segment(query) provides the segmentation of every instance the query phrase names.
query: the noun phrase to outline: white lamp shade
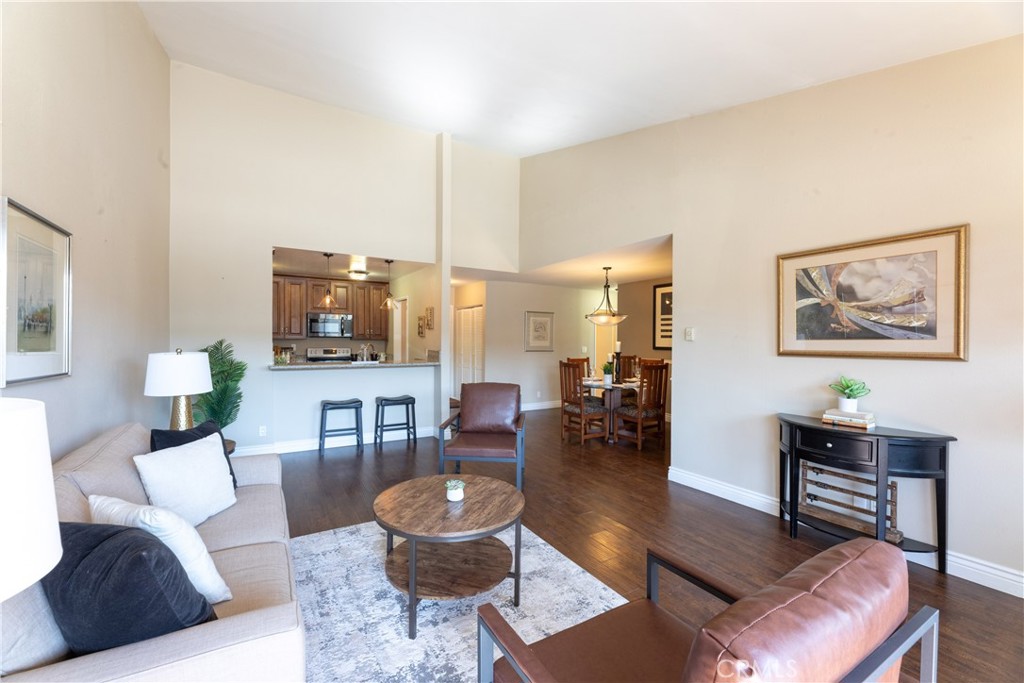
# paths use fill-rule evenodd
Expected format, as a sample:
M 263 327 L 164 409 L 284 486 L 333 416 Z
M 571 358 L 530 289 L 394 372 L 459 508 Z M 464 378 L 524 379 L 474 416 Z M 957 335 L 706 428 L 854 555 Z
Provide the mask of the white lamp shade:
M 212 390 L 212 381 L 208 354 L 204 352 L 167 352 L 165 353 L 149 353 L 144 395 L 149 396 L 188 396 L 205 393 Z
M 2 528 L 0 547 L 4 549 L 5 561 L 0 564 L 0 602 L 27 588 L 44 576 L 55 566 L 63 553 L 59 529 L 44 403 L 35 400 L 0 397 L 0 524 Z

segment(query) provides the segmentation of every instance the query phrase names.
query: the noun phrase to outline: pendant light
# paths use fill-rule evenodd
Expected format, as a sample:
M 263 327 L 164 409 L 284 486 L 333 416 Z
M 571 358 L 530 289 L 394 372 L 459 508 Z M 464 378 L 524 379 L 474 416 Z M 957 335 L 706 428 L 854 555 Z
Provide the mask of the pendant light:
M 332 309 L 337 307 L 337 301 L 331 294 L 332 286 L 328 281 L 326 288 L 325 295 L 318 305 L 319 308 L 326 309 Z M 327 259 L 327 279 L 329 281 L 331 276 L 330 265 L 330 260 L 334 253 L 322 253 Z
M 388 266 L 388 284 L 386 296 L 380 308 L 389 310 L 395 307 L 395 299 L 390 290 L 390 281 L 391 277 L 390 270 L 393 259 L 386 259 L 385 261 Z
M 610 289 L 608 273 L 612 267 L 604 267 L 605 275 L 605 281 L 602 300 L 597 308 L 591 313 L 584 317 L 595 325 L 604 326 L 608 326 L 617 325 L 625 320 L 629 316 L 625 315 L 619 315 L 611 305 L 609 290 Z

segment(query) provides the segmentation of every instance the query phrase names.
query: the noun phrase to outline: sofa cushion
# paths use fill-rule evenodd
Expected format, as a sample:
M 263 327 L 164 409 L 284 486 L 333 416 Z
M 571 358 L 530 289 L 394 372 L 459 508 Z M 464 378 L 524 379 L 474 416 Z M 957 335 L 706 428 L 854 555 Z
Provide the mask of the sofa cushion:
M 219 571 L 232 589 L 234 599 L 214 606 L 218 616 L 222 619 L 296 601 L 295 584 L 288 543 L 270 542 L 229 548 L 211 553 Z
M 289 534 L 283 491 L 279 486 L 268 485 L 240 486 L 235 492 L 237 502 L 232 506 L 208 519 L 196 528 L 210 553 L 230 547 L 274 541 L 283 542 L 288 540 Z
M 102 650 L 154 637 L 216 618 L 210 604 L 193 587 L 180 563 L 171 551 L 153 535 L 139 529 L 112 525 L 60 523 L 64 552 L 56 567 L 41 580 L 56 621 L 72 652 L 79 655 Z
M 814 681 L 839 680 L 892 633 L 906 618 L 908 607 L 908 583 L 906 562 L 901 551 L 891 544 L 860 537 L 829 549 L 805 562 L 773 584 L 734 603 L 705 624 L 691 646 L 684 681 L 725 681 L 751 678 Z
M 172 551 L 182 565 L 194 587 L 212 604 L 232 599 L 231 592 L 218 572 L 198 532 L 182 518 L 172 511 L 153 506 L 140 506 L 111 497 L 92 495 L 89 500 L 93 524 L 113 524 L 139 528 L 154 535 Z
M 174 511 L 195 527 L 211 516 L 233 505 L 236 499 L 230 471 L 222 453 L 221 437 L 217 434 L 213 434 L 198 441 L 142 455 L 134 456 L 134 460 L 151 504 Z
M 0 604 L 0 677 L 20 671 L 31 669 L 66 658 L 70 650 L 56 622 L 40 581 Z
M 517 384 L 485 382 L 462 384 L 460 399 L 460 431 L 478 432 L 515 433 L 516 429 L 515 424 L 520 412 L 520 388 Z
M 132 456 L 149 451 L 149 430 L 136 422 L 112 428 L 54 463 L 55 478 L 65 475 L 73 481 L 84 496 L 82 504 L 87 509 L 85 499 L 88 495 L 95 494 L 114 496 L 133 503 L 148 504 L 146 493 L 136 469 L 132 464 Z
M 165 430 L 155 429 L 151 430 L 150 445 L 150 451 L 156 451 L 178 446 L 197 441 L 213 434 L 218 434 L 221 438 L 221 442 L 225 459 L 230 470 L 234 487 L 237 488 L 238 485 L 220 426 L 212 419 L 187 430 Z

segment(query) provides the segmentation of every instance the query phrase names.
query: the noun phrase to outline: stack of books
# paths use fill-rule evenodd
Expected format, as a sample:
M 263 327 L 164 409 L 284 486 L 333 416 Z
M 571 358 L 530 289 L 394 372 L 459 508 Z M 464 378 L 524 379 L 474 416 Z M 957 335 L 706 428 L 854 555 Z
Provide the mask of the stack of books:
M 829 425 L 851 427 L 863 429 L 867 430 L 875 427 L 875 423 L 874 414 L 869 412 L 852 412 L 835 409 L 827 409 L 822 416 L 822 422 Z

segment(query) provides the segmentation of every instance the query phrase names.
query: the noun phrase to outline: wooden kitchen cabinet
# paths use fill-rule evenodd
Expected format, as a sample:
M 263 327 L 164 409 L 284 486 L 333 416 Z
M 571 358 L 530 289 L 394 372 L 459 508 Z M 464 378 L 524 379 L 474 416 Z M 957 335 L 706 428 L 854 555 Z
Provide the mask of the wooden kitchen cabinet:
M 306 332 L 307 281 L 305 278 L 278 276 L 274 276 L 272 293 L 273 297 L 272 335 L 274 339 L 305 338 Z
M 351 293 L 353 304 L 353 337 L 359 339 L 382 340 L 388 340 L 388 311 L 380 309 L 386 295 L 389 286 L 384 283 L 360 282 L 350 284 Z
M 307 308 L 308 312 L 329 313 L 351 313 L 350 296 L 350 282 L 316 279 L 307 279 Z M 333 307 L 320 306 L 329 290 L 336 303 Z

